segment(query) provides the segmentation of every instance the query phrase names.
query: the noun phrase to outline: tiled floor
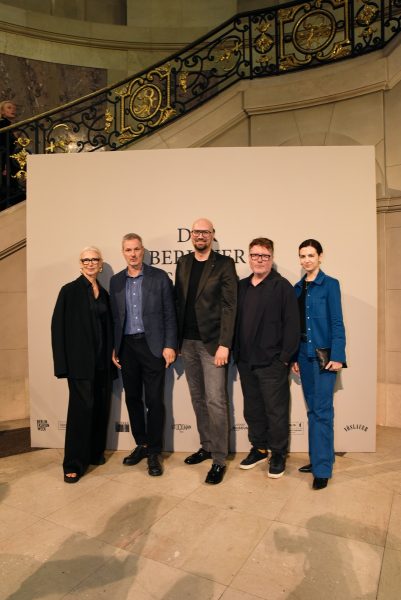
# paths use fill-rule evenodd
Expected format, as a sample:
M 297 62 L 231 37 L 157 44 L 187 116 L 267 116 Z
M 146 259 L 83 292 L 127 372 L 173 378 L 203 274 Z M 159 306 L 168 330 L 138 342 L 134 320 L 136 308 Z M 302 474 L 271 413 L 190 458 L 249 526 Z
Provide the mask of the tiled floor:
M 169 600 L 224 600 L 289 599 L 296 600 L 401 599 L 401 429 L 378 428 L 377 452 L 373 454 L 350 454 L 337 459 L 334 478 L 325 490 L 311 491 L 311 476 L 297 472 L 307 457 L 301 454 L 290 454 L 285 477 L 278 480 L 267 479 L 265 463 L 245 472 L 237 467 L 244 455 L 237 455 L 230 461 L 227 475 L 220 486 L 207 486 L 203 482 L 211 461 L 194 466 L 183 464 L 184 455 L 178 453 L 165 457 L 165 474 L 157 479 L 147 476 L 146 460 L 134 467 L 122 467 L 122 453 L 109 453 L 106 465 L 94 468 L 76 485 L 63 483 L 61 467 L 62 450 L 46 450 L 0 459 L 0 598 L 11 600 L 54 599 Z

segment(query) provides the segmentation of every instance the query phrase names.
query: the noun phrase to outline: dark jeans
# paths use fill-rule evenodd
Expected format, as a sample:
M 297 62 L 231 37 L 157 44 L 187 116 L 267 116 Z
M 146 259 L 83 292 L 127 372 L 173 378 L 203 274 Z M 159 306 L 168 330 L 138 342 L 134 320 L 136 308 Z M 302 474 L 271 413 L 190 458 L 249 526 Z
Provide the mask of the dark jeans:
M 120 355 L 120 363 L 122 367 L 122 376 L 126 402 L 132 433 L 137 445 L 147 445 L 150 453 L 160 453 L 163 446 L 163 433 L 165 412 L 164 399 L 165 361 L 163 357 L 155 357 L 150 351 L 145 337 L 139 338 L 127 334 L 124 339 Z
M 289 401 L 290 397 L 289 388 L 289 367 L 276 358 L 270 365 L 258 368 L 251 369 L 247 363 L 239 361 L 238 368 L 244 400 L 244 417 L 248 426 L 248 436 L 252 446 L 261 449 L 269 449 L 274 453 L 286 455 L 288 449 L 289 435 Z
M 68 379 L 69 397 L 65 441 L 65 450 L 63 468 L 65 473 L 75 472 L 82 476 L 90 464 L 96 464 L 103 455 L 105 449 L 111 397 L 111 385 L 110 374 L 105 371 L 97 371 L 94 380 L 88 380 Z
M 333 397 L 336 378 L 336 373 L 328 371 L 320 372 L 317 359 L 308 357 L 306 343 L 301 343 L 298 358 L 302 386 L 308 410 L 308 429 L 310 461 L 312 465 L 312 471 L 315 477 L 328 478 L 332 476 L 333 465 L 335 460 L 334 445 L 334 414 Z

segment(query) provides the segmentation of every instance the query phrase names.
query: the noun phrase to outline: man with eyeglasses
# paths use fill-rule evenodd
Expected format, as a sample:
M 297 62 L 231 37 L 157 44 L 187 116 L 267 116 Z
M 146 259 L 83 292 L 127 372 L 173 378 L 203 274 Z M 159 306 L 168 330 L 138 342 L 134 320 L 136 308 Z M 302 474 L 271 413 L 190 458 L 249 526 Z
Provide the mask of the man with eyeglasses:
M 249 246 L 249 263 L 252 274 L 239 282 L 237 320 L 234 353 L 239 372 L 244 401 L 244 417 L 247 423 L 249 440 L 252 446 L 248 455 L 240 464 L 240 469 L 251 469 L 261 462 L 267 461 L 269 448 L 271 452 L 268 470 L 268 478 L 279 478 L 284 474 L 289 440 L 289 364 L 299 345 L 300 337 L 299 311 L 293 286 L 273 268 L 274 244 L 270 239 L 261 237 L 253 239 Z
M 207 459 L 212 459 L 212 466 L 207 475 L 205 482 L 209 484 L 219 484 L 223 479 L 226 469 L 225 462 L 228 451 L 228 411 L 226 382 L 227 366 L 234 333 L 237 295 L 237 277 L 233 259 L 219 254 L 211 249 L 215 231 L 210 220 L 202 218 L 195 221 L 192 227 L 191 236 L 194 252 L 181 257 L 177 264 L 175 288 L 178 317 L 178 334 L 181 353 L 192 402 L 196 417 L 201 446 L 199 450 L 185 459 L 185 463 L 191 465 L 200 463 Z
M 131 428 L 137 446 L 131 454 L 123 459 L 123 465 L 130 466 L 138 464 L 142 459 L 147 458 L 149 476 L 160 476 L 164 472 L 159 456 L 162 449 L 165 408 L 164 397 L 165 370 L 174 362 L 177 345 L 177 328 L 172 281 L 163 270 L 144 264 L 144 249 L 141 237 L 133 232 L 124 236 L 122 242 L 122 252 L 128 267 L 112 277 L 110 283 L 110 295 L 114 326 L 114 343 L 113 362 L 121 370 L 126 402 Z

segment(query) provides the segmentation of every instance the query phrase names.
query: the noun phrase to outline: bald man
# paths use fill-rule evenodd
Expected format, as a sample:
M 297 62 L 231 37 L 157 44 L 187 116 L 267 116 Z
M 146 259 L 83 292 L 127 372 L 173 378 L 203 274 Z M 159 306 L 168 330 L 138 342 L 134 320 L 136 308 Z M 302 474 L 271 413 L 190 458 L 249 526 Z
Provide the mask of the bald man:
M 185 459 L 186 464 L 193 465 L 212 458 L 212 466 L 207 475 L 205 482 L 209 484 L 217 484 L 222 481 L 226 469 L 225 462 L 228 451 L 228 411 L 226 381 L 226 375 L 230 349 L 232 345 L 235 322 L 237 298 L 237 277 L 233 259 L 219 254 L 212 250 L 212 245 L 215 231 L 211 220 L 201 218 L 194 222 L 191 232 L 191 238 L 194 248 L 194 252 L 181 257 L 177 263 L 175 290 L 178 316 L 179 345 L 197 423 L 201 446 L 199 450 Z

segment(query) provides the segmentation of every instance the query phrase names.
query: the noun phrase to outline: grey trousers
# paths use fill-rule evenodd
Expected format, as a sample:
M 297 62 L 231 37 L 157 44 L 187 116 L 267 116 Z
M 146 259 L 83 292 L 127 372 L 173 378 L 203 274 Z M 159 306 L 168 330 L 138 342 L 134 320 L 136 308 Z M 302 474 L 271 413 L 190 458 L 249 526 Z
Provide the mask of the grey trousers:
M 203 449 L 211 453 L 213 462 L 223 466 L 228 452 L 228 399 L 226 385 L 226 367 L 215 367 L 214 362 L 214 357 L 209 354 L 202 341 L 184 339 L 181 351 L 186 377 L 197 422 L 197 426 L 200 437 L 200 442 Z

